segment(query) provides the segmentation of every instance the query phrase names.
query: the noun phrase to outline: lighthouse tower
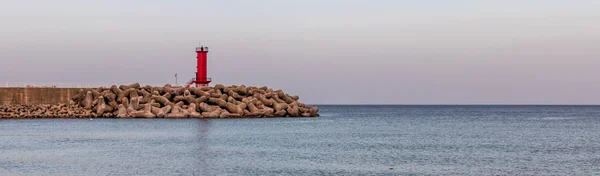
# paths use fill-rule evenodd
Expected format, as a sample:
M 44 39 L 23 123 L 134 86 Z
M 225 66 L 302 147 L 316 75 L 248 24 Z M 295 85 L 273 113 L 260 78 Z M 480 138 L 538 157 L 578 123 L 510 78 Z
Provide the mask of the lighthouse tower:
M 196 87 L 204 86 L 208 86 L 211 81 L 211 78 L 207 77 L 207 59 L 208 47 L 205 47 L 201 45 L 200 47 L 196 47 L 197 59 L 197 67 L 196 78 L 194 78 L 187 83 L 186 87 L 190 87 L 192 83 L 193 84 L 196 84 Z

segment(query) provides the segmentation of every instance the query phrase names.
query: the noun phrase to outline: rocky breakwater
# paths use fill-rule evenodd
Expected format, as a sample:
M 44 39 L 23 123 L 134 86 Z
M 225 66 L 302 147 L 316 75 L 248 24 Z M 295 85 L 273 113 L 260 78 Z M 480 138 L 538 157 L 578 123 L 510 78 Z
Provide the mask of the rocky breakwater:
M 0 118 L 95 118 L 99 117 L 110 118 L 250 118 L 273 117 L 315 117 L 319 116 L 317 107 L 310 107 L 298 101 L 300 97 L 287 94 L 280 90 L 274 90 L 265 86 L 261 87 L 256 87 L 240 85 L 226 86 L 218 84 L 213 87 L 200 87 L 196 88 L 174 87 L 168 84 L 163 87 L 142 86 L 138 83 L 129 85 L 113 86 L 109 88 L 80 89 L 69 104 L 43 105 L 14 105 L 0 106 Z

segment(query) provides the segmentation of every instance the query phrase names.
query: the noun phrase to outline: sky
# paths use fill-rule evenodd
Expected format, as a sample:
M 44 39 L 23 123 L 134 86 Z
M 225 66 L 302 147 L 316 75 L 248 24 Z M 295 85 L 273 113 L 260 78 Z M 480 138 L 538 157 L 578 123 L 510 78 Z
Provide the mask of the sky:
M 92 1 L 68 0 L 0 0 L 0 83 L 125 84 L 136 82 L 153 85 L 176 84 L 174 75 L 178 74 L 177 82 L 182 83 L 194 77 L 196 62 L 195 48 L 201 43 L 211 49 L 208 55 L 208 73 L 214 84 L 258 86 L 266 85 L 300 97 L 300 101 L 309 104 L 600 104 L 600 1 L 586 0 L 455 0 L 451 1 L 411 0 L 311 0 L 293 1 L 271 0 L 163 0 L 114 0 Z

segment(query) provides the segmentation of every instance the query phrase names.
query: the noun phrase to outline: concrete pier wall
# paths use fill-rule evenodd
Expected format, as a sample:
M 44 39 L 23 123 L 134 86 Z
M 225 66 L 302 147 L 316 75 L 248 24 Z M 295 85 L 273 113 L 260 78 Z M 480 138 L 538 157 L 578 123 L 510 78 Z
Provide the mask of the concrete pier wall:
M 29 105 L 48 104 L 69 103 L 72 97 L 78 92 L 79 88 L 0 88 L 0 105 Z

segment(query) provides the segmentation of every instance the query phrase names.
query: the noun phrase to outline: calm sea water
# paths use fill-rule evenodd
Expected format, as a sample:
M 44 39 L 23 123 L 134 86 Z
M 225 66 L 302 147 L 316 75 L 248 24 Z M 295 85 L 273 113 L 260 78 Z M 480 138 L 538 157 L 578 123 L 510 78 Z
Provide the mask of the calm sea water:
M 196 119 L 169 120 L 165 119 L 54 119 L 30 120 L 0 120 L 0 175 L 412 175 L 600 175 L 600 106 L 321 106 L 320 118 L 225 119 L 200 120 Z

